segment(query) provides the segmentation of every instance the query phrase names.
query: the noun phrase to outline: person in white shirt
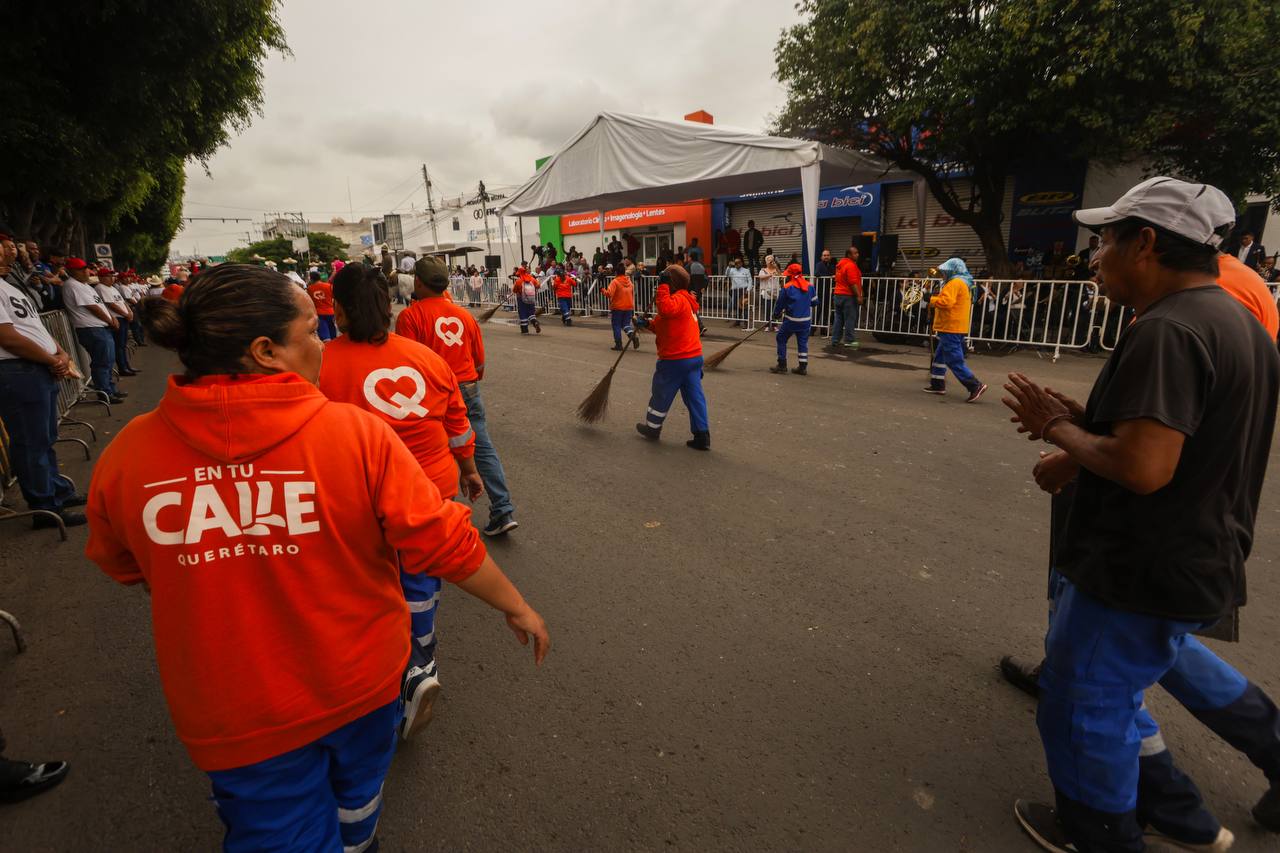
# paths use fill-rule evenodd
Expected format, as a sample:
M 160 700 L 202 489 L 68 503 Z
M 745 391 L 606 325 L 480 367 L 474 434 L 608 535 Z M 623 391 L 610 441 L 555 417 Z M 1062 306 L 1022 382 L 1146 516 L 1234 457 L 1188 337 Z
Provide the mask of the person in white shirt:
M 38 309 L 29 296 L 5 280 L 0 279 L 0 417 L 9 436 L 9 458 L 27 504 L 32 511 L 45 511 L 32 517 L 34 529 L 57 526 L 56 514 L 68 526 L 84 525 L 85 515 L 67 510 L 85 503 L 83 495 L 76 495 L 70 481 L 59 474 L 54 444 L 57 439 L 59 380 L 72 375 L 74 370 L 69 356 L 56 342 L 42 323 Z
M 108 310 L 115 315 L 116 325 L 113 330 L 115 363 L 120 376 L 133 376 L 139 372 L 130 367 L 128 356 L 129 328 L 133 320 L 133 313 L 120 290 L 116 286 L 116 274 L 112 269 L 104 267 L 97 271 L 98 282 L 95 288 Z
M 152 275 L 147 279 L 145 293 L 146 297 L 161 297 L 164 290 L 164 284 L 162 279 L 157 275 Z
M 753 283 L 753 277 L 750 271 L 744 264 L 741 256 L 736 256 L 727 270 L 732 316 L 737 318 L 734 322 L 734 327 L 745 327 L 747 320 L 747 314 Z
M 63 304 L 71 319 L 78 341 L 89 355 L 91 363 L 91 376 L 94 388 L 108 394 L 112 403 L 121 403 L 126 395 L 117 389 L 112 374 L 115 358 L 115 332 L 119 324 L 103 304 L 102 296 L 89 284 L 89 270 L 84 259 L 73 257 L 66 260 L 65 269 L 70 277 L 62 284 Z
M 759 292 L 763 313 L 768 322 L 768 331 L 774 330 L 775 326 L 772 321 L 773 311 L 773 305 L 780 293 L 782 273 L 773 254 L 765 257 L 765 266 L 761 268 L 758 274 L 759 286 Z
M 478 269 L 473 269 L 469 279 L 469 285 L 471 301 L 471 307 L 478 307 L 481 303 L 481 294 L 485 280 Z

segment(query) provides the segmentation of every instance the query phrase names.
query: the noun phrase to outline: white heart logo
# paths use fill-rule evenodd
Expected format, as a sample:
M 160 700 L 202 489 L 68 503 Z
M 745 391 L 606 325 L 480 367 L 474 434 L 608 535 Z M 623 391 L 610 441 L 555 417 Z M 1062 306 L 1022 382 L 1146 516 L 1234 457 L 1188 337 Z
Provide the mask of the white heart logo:
M 463 341 L 463 334 L 464 326 L 462 320 L 456 317 L 438 317 L 435 323 L 435 334 L 448 346 L 460 346 Z M 456 332 L 452 333 L 448 332 L 448 328 L 456 328 Z
M 411 367 L 404 366 L 395 369 L 383 368 L 372 371 L 366 378 L 363 387 L 364 396 L 373 408 L 398 420 L 402 420 L 412 414 L 424 417 L 428 415 L 428 409 L 419 405 L 427 390 L 425 381 L 421 374 Z M 403 378 L 409 378 L 415 385 L 413 396 L 407 396 L 397 390 L 387 400 L 378 395 L 376 388 L 379 381 L 386 380 L 395 382 Z

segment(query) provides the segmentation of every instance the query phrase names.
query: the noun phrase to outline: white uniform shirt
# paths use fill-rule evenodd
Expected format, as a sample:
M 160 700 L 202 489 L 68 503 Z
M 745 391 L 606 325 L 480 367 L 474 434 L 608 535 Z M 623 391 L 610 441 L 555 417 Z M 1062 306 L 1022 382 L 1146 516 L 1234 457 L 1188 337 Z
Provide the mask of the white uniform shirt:
M 17 332 L 35 343 L 51 355 L 57 352 L 56 344 L 40 319 L 38 310 L 24 293 L 0 277 L 0 324 L 12 324 Z M 0 347 L 0 360 L 15 359 L 21 357 Z
M 99 284 L 94 287 L 105 305 L 109 303 L 118 305 L 124 308 L 128 308 L 123 296 L 115 286 L 111 286 Z M 114 313 L 108 304 L 108 310 Z
M 69 277 L 62 285 L 63 304 L 70 315 L 74 328 L 109 328 L 110 324 L 96 315 L 87 306 L 96 304 L 102 306 L 104 301 L 92 286 Z

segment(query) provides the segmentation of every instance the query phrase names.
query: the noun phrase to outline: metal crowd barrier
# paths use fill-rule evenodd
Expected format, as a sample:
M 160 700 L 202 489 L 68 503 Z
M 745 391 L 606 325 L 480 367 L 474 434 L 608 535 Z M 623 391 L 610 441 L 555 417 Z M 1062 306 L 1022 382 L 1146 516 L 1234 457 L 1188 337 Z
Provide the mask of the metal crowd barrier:
M 997 349 L 1030 348 L 1051 350 L 1055 361 L 1063 350 L 1111 349 L 1131 314 L 1110 304 L 1089 281 L 984 279 L 976 282 L 969 342 Z M 859 308 L 857 329 L 882 341 L 904 343 L 928 339 L 927 299 L 914 309 L 901 310 L 903 293 L 914 278 L 872 276 L 863 278 L 864 303 Z M 727 276 L 709 276 L 700 298 L 702 320 L 744 324 L 750 328 L 770 322 L 776 296 L 756 279 L 749 290 L 733 289 Z M 575 315 L 608 316 L 609 306 L 603 291 L 609 280 L 594 277 L 575 286 L 572 303 Z M 829 335 L 834 309 L 833 277 L 810 278 L 814 285 L 813 328 L 816 336 Z M 510 303 L 509 279 L 487 278 L 479 304 L 490 306 L 499 301 Z M 636 311 L 649 311 L 658 282 L 656 275 L 635 278 Z M 543 313 L 557 315 L 560 310 L 549 280 L 537 297 Z M 466 305 L 474 301 L 464 281 L 452 287 L 454 300 Z

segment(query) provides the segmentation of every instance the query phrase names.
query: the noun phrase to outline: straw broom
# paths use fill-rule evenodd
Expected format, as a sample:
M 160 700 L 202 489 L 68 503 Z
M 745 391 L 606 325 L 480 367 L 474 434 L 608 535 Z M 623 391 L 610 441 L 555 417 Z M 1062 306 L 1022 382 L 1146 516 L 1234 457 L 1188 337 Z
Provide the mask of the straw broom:
M 705 359 L 704 364 L 704 370 L 713 370 L 719 367 L 722 362 L 739 346 L 744 343 L 757 333 L 766 328 L 766 325 L 761 325 L 738 341 Z
M 590 393 L 577 408 L 577 418 L 582 422 L 592 424 L 597 423 L 603 419 L 608 407 L 610 389 L 613 376 L 620 362 L 630 348 L 625 346 L 610 369 Z

